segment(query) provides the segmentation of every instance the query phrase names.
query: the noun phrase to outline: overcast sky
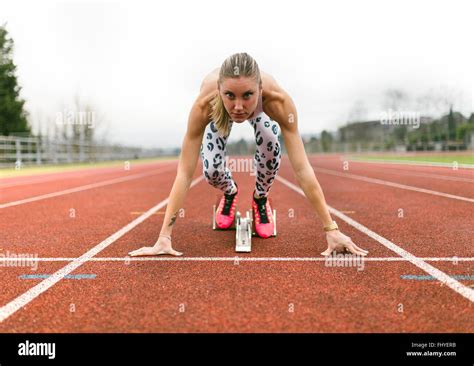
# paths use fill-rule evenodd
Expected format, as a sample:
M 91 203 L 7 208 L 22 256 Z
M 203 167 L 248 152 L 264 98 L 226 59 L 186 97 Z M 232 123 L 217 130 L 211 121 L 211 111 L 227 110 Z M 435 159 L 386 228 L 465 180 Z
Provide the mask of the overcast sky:
M 387 89 L 400 89 L 406 92 L 412 101 L 427 93 L 449 95 L 458 110 L 468 115 L 473 111 L 474 63 L 472 1 L 421 1 L 417 0 L 329 1 L 318 3 L 306 0 L 256 0 L 228 1 L 216 0 L 151 2 L 137 1 L 43 1 L 1 1 L 0 6 L 0 24 L 7 23 L 7 30 L 15 42 L 14 60 L 18 67 L 17 74 L 35 132 L 40 121 L 55 120 L 57 113 L 73 105 L 75 94 L 85 103 L 89 103 L 104 121 L 101 133 L 106 133 L 110 141 L 147 147 L 169 147 L 181 145 L 191 105 L 198 94 L 202 78 L 211 70 L 220 66 L 224 59 L 235 52 L 247 52 L 256 59 L 261 69 L 273 75 L 282 87 L 288 91 L 297 106 L 301 133 L 314 133 L 343 126 L 356 108 L 369 118 L 378 118 L 386 108 L 384 94 Z M 243 124 L 232 130 L 232 139 L 253 137 L 250 125 Z M 404 107 L 414 109 L 420 108 L 415 102 Z M 421 113 L 435 113 L 427 110 Z

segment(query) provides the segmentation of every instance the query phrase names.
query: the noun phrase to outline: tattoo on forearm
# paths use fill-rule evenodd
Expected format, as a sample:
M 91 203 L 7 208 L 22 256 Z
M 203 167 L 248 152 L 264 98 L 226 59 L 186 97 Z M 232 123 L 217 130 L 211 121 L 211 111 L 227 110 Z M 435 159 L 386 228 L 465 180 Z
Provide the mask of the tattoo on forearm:
M 175 222 L 177 217 L 178 212 L 179 211 L 175 212 L 171 219 L 169 225 L 168 223 L 168 227 L 169 227 L 173 226 Z

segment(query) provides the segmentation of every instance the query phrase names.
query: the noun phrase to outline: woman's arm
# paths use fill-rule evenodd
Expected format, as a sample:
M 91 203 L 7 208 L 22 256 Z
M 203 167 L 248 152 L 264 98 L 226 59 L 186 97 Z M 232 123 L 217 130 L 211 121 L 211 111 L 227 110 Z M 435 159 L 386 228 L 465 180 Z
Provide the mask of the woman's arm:
M 268 115 L 274 120 L 278 122 L 280 127 L 289 159 L 297 181 L 300 186 L 321 220 L 324 227 L 332 224 L 332 219 L 327 207 L 323 192 L 311 166 L 307 158 L 303 143 L 298 130 L 298 118 L 296 108 L 290 96 L 285 91 L 279 91 L 274 97 L 274 101 L 268 103 Z
M 271 118 L 279 123 L 290 162 L 295 174 L 298 183 L 301 188 L 320 218 L 324 228 L 329 227 L 333 222 L 327 206 L 323 192 L 312 167 L 307 158 L 303 143 L 298 130 L 298 119 L 295 105 L 290 96 L 284 90 L 280 89 L 270 93 L 270 97 L 265 109 L 266 112 Z M 352 253 L 365 256 L 368 252 L 356 246 L 351 239 L 337 230 L 331 230 L 326 233 L 328 248 L 321 254 L 325 255 L 329 255 L 335 250 L 337 251 L 346 249 Z
M 178 213 L 182 206 L 186 195 L 191 183 L 196 167 L 199 155 L 203 135 L 208 118 L 202 107 L 201 103 L 195 103 L 192 108 L 189 117 L 187 130 L 183 141 L 175 180 L 170 193 L 169 200 L 166 211 L 160 234 L 171 236 L 172 230 L 177 217 Z
M 183 254 L 172 249 L 171 240 L 171 234 L 180 209 L 182 206 L 194 174 L 199 156 L 200 148 L 204 131 L 209 119 L 208 112 L 208 105 L 209 101 L 212 96 L 202 94 L 196 101 L 191 110 L 188 120 L 187 130 L 183 141 L 177 169 L 177 173 L 170 193 L 163 223 L 158 239 L 153 247 L 143 247 L 128 254 L 133 256 L 167 254 L 178 255 L 178 256 Z

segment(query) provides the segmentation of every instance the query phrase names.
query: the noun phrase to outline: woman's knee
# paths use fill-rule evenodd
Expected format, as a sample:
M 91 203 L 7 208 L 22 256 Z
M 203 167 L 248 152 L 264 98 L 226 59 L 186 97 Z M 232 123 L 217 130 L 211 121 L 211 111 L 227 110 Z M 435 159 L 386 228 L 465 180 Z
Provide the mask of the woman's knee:
M 280 155 L 281 151 L 280 142 L 280 131 L 278 123 L 270 119 L 267 115 L 266 117 L 259 121 L 254 125 L 255 131 L 255 137 L 257 149 L 261 152 L 267 152 L 272 154 L 276 157 Z
M 216 182 L 225 176 L 225 163 L 224 156 L 220 154 L 216 154 L 216 155 L 208 157 L 204 156 L 202 157 L 203 163 L 203 173 L 205 177 L 208 182 Z
M 266 170 L 265 175 L 271 175 L 277 172 L 278 170 L 281 158 L 281 148 L 280 141 L 278 137 L 267 140 L 259 146 L 257 146 L 257 150 L 255 156 L 256 163 L 259 170 Z

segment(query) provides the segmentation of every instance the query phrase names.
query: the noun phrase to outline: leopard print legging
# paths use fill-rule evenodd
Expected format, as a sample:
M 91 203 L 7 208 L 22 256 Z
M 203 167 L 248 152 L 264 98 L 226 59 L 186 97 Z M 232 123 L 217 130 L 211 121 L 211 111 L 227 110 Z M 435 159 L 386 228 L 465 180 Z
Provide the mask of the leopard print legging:
M 267 196 L 279 169 L 281 157 L 281 147 L 279 139 L 280 136 L 278 124 L 269 117 L 262 111 L 253 119 L 248 120 L 254 131 L 256 146 L 256 152 L 254 158 L 254 165 L 256 173 L 256 195 L 260 197 Z M 213 120 L 206 126 L 201 147 L 201 156 L 203 163 L 203 173 L 208 183 L 229 195 L 234 190 L 235 184 L 230 170 L 226 165 L 226 145 L 229 135 L 225 136 L 219 135 Z

